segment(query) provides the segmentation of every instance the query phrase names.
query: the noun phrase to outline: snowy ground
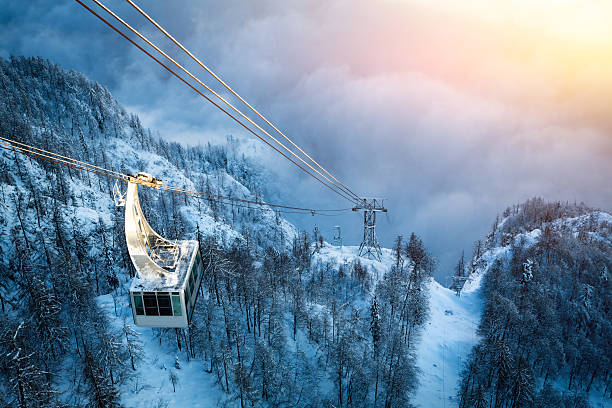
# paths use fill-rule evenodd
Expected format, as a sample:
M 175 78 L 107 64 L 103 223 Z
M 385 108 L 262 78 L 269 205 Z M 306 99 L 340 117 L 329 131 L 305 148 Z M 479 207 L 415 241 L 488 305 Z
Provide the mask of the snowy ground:
M 132 319 L 131 311 L 126 303 L 118 307 L 119 317 L 115 315 L 111 294 L 97 297 L 98 303 L 110 318 L 113 325 L 119 330 L 123 324 L 123 316 L 127 319 L 128 324 L 140 334 L 140 339 L 143 344 L 144 358 L 138 364 L 133 377 L 126 380 L 120 389 L 122 405 L 127 408 L 178 407 L 187 407 L 202 408 L 217 407 L 225 395 L 215 383 L 215 377 L 205 371 L 204 364 L 201 359 L 187 361 L 185 352 L 177 353 L 175 347 L 158 344 L 159 340 L 153 336 L 152 329 L 134 326 Z M 177 374 L 178 380 L 175 393 L 169 376 L 171 371 Z M 175 358 L 178 354 L 180 369 L 175 369 Z M 127 300 L 127 296 L 118 297 L 118 302 Z M 124 363 L 129 365 L 129 360 Z
M 198 407 L 239 406 L 239 401 L 227 401 L 227 397 L 216 383 L 215 376 L 206 372 L 204 364 L 201 359 L 187 361 L 185 351 L 177 353 L 175 345 L 160 344 L 150 328 L 138 327 L 133 324 L 131 310 L 127 302 L 127 294 L 117 296 L 117 314 L 112 296 L 110 294 L 97 297 L 98 303 L 108 316 L 113 326 L 120 332 L 125 317 L 130 326 L 139 333 L 143 346 L 144 359 L 137 363 L 137 368 L 133 376 L 125 381 L 120 388 L 122 405 L 128 408 L 171 407 Z M 358 258 L 369 269 L 374 282 L 382 278 L 392 261 L 392 251 L 383 248 L 383 262 L 358 257 L 358 247 L 337 247 L 327 244 L 313 258 L 323 262 L 329 262 L 335 265 L 350 264 Z M 316 352 L 300 331 L 297 342 L 290 341 L 291 333 L 286 334 L 291 347 L 291 351 L 303 353 L 312 359 Z M 179 379 L 174 393 L 170 377 L 171 370 Z M 321 378 L 322 387 L 331 387 L 327 378 Z M 175 358 L 178 354 L 181 369 L 175 369 Z M 287 329 L 292 325 L 288 322 Z
M 480 317 L 482 305 L 482 299 L 478 287 L 467 293 L 462 293 L 460 297 L 456 296 L 455 292 L 444 287 L 433 279 L 430 284 L 430 303 L 431 317 L 424 329 L 421 341 L 417 347 L 417 364 L 421 371 L 420 384 L 414 399 L 415 405 L 422 408 L 437 407 L 457 407 L 456 392 L 461 370 L 471 349 L 478 341 L 476 330 Z
M 341 247 L 332 245 L 326 242 L 324 246 L 313 257 L 313 263 L 319 261 L 324 263 L 328 262 L 334 265 L 343 265 L 347 266 L 358 259 L 363 266 L 367 267 L 373 281 L 373 288 L 394 263 L 394 259 L 393 250 L 382 248 L 382 252 L 381 261 L 365 258 L 359 256 L 359 246 L 343 246 Z
M 455 396 L 461 368 L 471 348 L 478 341 L 475 331 L 480 315 L 482 301 L 478 289 L 480 279 L 473 281 L 469 292 L 457 297 L 454 292 L 442 286 L 432 278 L 430 285 L 430 298 L 431 315 L 417 349 L 417 364 L 421 370 L 420 385 L 414 400 L 416 405 L 423 408 L 436 407 L 457 407 Z M 175 369 L 175 358 L 177 354 L 174 346 L 161 345 L 151 329 L 134 326 L 126 296 L 117 296 L 118 305 L 116 317 L 112 295 L 98 296 L 98 303 L 111 319 L 112 324 L 120 331 L 124 316 L 133 328 L 141 334 L 140 339 L 143 343 L 144 359 L 138 363 L 136 373 L 121 386 L 121 400 L 123 405 L 129 408 L 160 407 L 215 407 L 227 402 L 223 393 L 215 382 L 215 377 L 205 371 L 204 363 L 198 359 L 187 362 L 185 352 L 178 354 L 181 369 Z M 319 260 L 339 264 L 349 264 L 358 258 L 370 270 L 374 282 L 379 280 L 393 262 L 391 250 L 383 249 L 383 263 L 358 257 L 358 247 L 335 247 L 328 244 L 314 258 Z M 315 352 L 308 347 L 308 342 L 302 338 L 300 351 L 311 355 Z M 178 376 L 176 392 L 172 390 L 170 370 Z
M 434 280 L 430 280 L 430 318 L 424 329 L 416 350 L 417 364 L 421 372 L 419 378 L 420 384 L 413 401 L 416 406 L 422 408 L 438 407 L 455 408 L 459 405 L 456 396 L 462 368 L 472 348 L 480 340 L 476 332 L 483 306 L 483 298 L 479 287 L 486 268 L 471 276 L 466 283 L 460 297 Z M 181 368 L 175 369 L 175 347 L 162 344 L 154 337 L 151 329 L 133 326 L 130 308 L 126 302 L 128 296 L 119 296 L 117 301 L 126 303 L 117 307 L 119 316 L 115 317 L 112 295 L 99 296 L 98 301 L 118 330 L 122 327 L 124 316 L 132 327 L 141 334 L 145 357 L 138 365 L 135 375 L 121 386 L 122 404 L 128 408 L 161 407 L 202 407 L 233 406 L 237 401 L 227 402 L 226 396 L 215 382 L 215 377 L 205 371 L 204 363 L 197 359 L 188 362 L 184 352 L 178 354 Z M 348 265 L 358 258 L 370 271 L 374 282 L 378 281 L 393 262 L 391 250 L 383 250 L 383 263 L 358 257 L 358 247 L 336 247 L 327 245 L 315 256 L 316 260 Z M 484 257 L 489 265 L 492 260 L 506 255 L 507 248 L 502 247 L 486 252 Z M 590 394 L 590 401 L 594 407 L 606 407 L 607 401 L 597 390 Z M 312 357 L 316 352 L 301 335 L 297 336 L 301 352 Z M 172 391 L 170 376 L 171 369 L 178 377 L 176 392 Z M 527 238 L 536 238 L 540 230 L 527 234 Z M 322 386 L 327 386 L 325 379 L 321 379 Z M 295 342 L 292 351 L 297 351 Z

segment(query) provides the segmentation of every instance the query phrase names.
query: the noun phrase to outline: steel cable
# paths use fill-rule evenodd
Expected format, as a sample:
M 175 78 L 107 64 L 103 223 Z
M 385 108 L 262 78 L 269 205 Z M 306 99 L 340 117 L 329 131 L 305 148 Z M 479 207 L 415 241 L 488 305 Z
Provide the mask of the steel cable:
M 326 183 L 311 173 L 274 146 L 264 139 L 257 133 L 250 128 L 229 112 L 220 106 L 196 88 L 184 78 L 178 74 L 154 56 L 116 27 L 85 4 L 80 0 L 74 0 L 77 2 L 123 37 L 156 62 L 184 83 L 201 96 L 227 115 L 252 134 L 261 140 L 306 173 L 337 194 L 350 201 L 355 202 L 356 200 L 345 193 L 336 189 L 331 185 Z
M 98 0 L 91 0 L 96 4 L 134 34 L 154 49 L 160 54 L 195 81 L 238 114 L 275 142 L 310 169 L 348 195 L 354 195 L 354 199 L 360 199 L 354 193 L 333 181 L 316 169 L 293 151 L 286 146 L 237 108 L 231 103 L 208 86 L 179 63 L 156 45 L 146 37 Z M 302 151 L 297 145 L 295 146 Z
M 357 199 L 361 198 L 360 197 L 343 184 L 296 144 L 249 103 L 244 99 L 199 59 L 170 34 L 158 23 L 143 10 L 131 0 L 125 0 L 134 8 L 160 31 L 169 39 L 189 56 L 193 60 L 211 75 L 230 92 L 243 103 L 253 112 L 286 140 L 323 171 L 334 180 L 346 191 Z
M 29 157 L 37 158 L 74 168 L 78 170 L 82 170 L 121 181 L 127 182 L 128 178 L 127 174 L 121 173 L 62 155 L 9 139 L 0 136 L 0 148 L 6 150 L 23 154 Z M 224 200 L 246 204 L 258 205 L 261 208 L 255 208 L 238 204 L 232 204 L 236 206 L 255 209 L 268 209 L 285 213 L 309 214 L 314 215 L 331 216 L 337 214 L 322 214 L 325 212 L 342 212 L 351 210 L 349 209 L 315 209 L 277 204 L 214 194 L 192 190 L 169 186 L 164 186 L 158 189 L 175 194 L 181 194 L 198 198 L 205 196 L 207 200 L 215 201 L 226 205 L 231 203 L 223 201 Z

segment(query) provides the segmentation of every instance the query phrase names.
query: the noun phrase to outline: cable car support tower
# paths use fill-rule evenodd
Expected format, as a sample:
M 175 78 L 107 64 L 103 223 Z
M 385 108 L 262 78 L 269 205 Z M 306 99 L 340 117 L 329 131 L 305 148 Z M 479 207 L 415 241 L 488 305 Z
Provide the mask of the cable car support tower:
M 364 231 L 363 240 L 359 248 L 359 255 L 367 257 L 371 259 L 373 258 L 381 261 L 382 251 L 375 232 L 376 222 L 376 212 L 387 212 L 387 210 L 384 206 L 383 199 L 373 198 L 362 198 L 359 204 L 352 208 L 353 211 L 364 210 Z

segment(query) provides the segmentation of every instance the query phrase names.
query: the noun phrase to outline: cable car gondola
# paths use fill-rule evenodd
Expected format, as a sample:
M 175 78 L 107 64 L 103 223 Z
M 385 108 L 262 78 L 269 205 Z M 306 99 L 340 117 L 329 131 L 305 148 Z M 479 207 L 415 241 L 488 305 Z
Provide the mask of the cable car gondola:
M 126 195 L 117 199 L 117 205 L 125 206 L 125 229 L 127 248 L 136 273 L 130 285 L 129 293 L 134 322 L 137 326 L 175 328 L 183 328 L 188 326 L 194 309 L 204 270 L 198 242 L 194 240 L 170 241 L 157 234 L 146 221 L 139 202 L 137 188 L 139 184 L 158 189 L 162 186 L 162 181 L 146 173 L 140 173 L 136 176 L 127 175 L 128 186 Z

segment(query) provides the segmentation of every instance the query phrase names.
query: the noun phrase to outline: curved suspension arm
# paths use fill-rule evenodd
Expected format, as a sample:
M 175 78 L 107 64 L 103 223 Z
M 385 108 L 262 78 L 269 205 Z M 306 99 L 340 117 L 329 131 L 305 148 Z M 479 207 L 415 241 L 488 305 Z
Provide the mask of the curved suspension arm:
M 145 218 L 140 205 L 138 197 L 137 184 L 128 181 L 128 186 L 125 205 L 125 227 L 126 241 L 130 257 L 141 278 L 153 278 L 158 279 L 161 277 L 171 280 L 177 278 L 176 274 L 165 269 L 160 266 L 151 258 L 150 253 L 155 249 L 152 245 L 159 243 L 172 247 L 177 245 L 162 237 L 153 230 Z

